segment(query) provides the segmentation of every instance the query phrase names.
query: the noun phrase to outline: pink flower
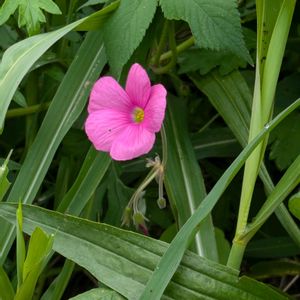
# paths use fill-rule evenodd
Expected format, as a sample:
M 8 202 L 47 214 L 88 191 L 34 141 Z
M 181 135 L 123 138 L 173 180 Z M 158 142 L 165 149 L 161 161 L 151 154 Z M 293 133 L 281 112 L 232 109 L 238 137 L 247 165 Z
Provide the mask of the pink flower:
M 166 105 L 166 91 L 163 85 L 159 84 L 151 86 L 150 80 L 146 72 L 140 65 L 136 63 L 130 69 L 127 80 L 125 90 L 121 87 L 115 79 L 109 76 L 105 76 L 99 79 L 94 85 L 92 89 L 88 106 L 88 116 L 85 125 L 86 134 L 97 150 L 109 152 L 112 158 L 116 160 L 129 160 L 149 152 L 152 148 L 155 141 L 155 133 L 160 130 L 164 117 Z

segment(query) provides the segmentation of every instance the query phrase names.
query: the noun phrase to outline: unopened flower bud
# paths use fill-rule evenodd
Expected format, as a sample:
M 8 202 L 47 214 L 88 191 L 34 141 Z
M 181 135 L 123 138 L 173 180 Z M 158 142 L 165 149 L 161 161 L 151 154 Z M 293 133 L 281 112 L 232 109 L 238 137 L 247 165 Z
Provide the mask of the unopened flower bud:
M 122 219 L 122 226 L 126 225 L 128 227 L 130 226 L 131 220 L 132 210 L 131 208 L 127 206 L 124 211 Z
M 157 201 L 157 204 L 160 209 L 164 209 L 166 206 L 166 199 L 164 197 L 160 197 Z

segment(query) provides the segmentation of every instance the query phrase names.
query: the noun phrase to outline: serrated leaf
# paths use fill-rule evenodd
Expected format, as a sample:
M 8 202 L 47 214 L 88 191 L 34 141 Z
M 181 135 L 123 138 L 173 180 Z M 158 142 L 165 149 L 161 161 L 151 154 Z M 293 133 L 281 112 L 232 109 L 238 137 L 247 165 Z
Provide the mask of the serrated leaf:
M 294 112 L 283 122 L 275 129 L 271 135 L 270 140 L 272 144 L 271 147 L 270 158 L 275 160 L 276 164 L 280 170 L 286 169 L 289 165 L 293 162 L 300 152 L 299 134 L 300 130 L 300 121 L 299 123 L 300 113 L 298 112 Z
M 199 71 L 201 75 L 205 75 L 213 69 L 219 66 L 219 71 L 221 75 L 225 75 L 236 69 L 240 67 L 246 67 L 246 62 L 242 59 L 236 56 L 229 52 L 223 51 L 213 51 L 206 49 L 201 49 L 195 48 L 184 52 L 183 54 L 179 56 L 179 63 L 180 67 L 179 72 L 180 74 L 195 71 Z
M 143 38 L 151 22 L 157 7 L 157 0 L 122 0 L 119 8 L 109 20 L 104 28 L 104 38 L 106 51 L 111 68 L 112 73 L 117 77 L 121 72 L 122 68 L 128 60 Z
M 109 0 L 89 0 L 87 1 L 77 9 L 77 11 L 85 7 L 95 5 L 102 3 L 104 3 L 108 1 Z
M 214 51 L 207 49 L 202 49 L 195 47 L 186 51 L 182 52 L 178 58 L 180 67 L 179 73 L 184 73 L 196 71 L 200 70 L 199 71 L 201 75 L 205 75 L 217 66 L 221 75 L 225 75 L 241 67 L 245 68 L 247 64 L 245 60 L 239 57 L 231 52 L 227 51 Z M 245 37 L 245 41 L 248 49 L 251 50 L 256 48 L 256 34 L 252 31 L 243 27 L 243 32 Z
M 293 215 L 299 219 L 300 221 L 300 192 L 298 192 L 298 193 L 292 196 L 289 201 L 288 205 L 289 209 Z
M 0 25 L 4 24 L 13 13 L 14 13 L 18 6 L 18 1 L 10 0 L 6 0 L 3 4 L 0 9 Z
M 52 14 L 61 14 L 61 10 L 59 8 L 55 3 L 54 1 L 50 0 L 37 0 L 40 8 Z
M 1 8 L 0 13 L 0 25 L 7 21 L 10 15 L 12 15 L 18 7 L 19 16 L 18 17 L 18 23 L 19 27 L 26 26 L 27 32 L 28 30 L 29 35 L 33 35 L 39 33 L 40 27 L 40 23 L 46 21 L 45 16 L 42 10 L 44 10 L 52 14 L 61 14 L 59 7 L 51 0 L 29 0 L 31 1 L 23 0 L 6 0 Z
M 199 47 L 220 51 L 220 50 L 229 51 L 235 54 L 239 57 L 251 63 L 253 62 L 243 40 L 239 15 L 237 8 L 237 2 L 234 0 L 184 0 L 160 0 L 161 7 L 166 18 L 178 20 L 183 20 L 189 23 L 192 32 Z

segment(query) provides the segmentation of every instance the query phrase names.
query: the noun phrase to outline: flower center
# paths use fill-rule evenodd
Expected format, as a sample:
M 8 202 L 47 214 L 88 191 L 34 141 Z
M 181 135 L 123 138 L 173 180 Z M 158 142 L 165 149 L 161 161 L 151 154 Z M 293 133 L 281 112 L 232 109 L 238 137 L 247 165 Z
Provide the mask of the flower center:
M 139 123 L 141 123 L 143 121 L 144 117 L 144 110 L 142 108 L 136 107 L 133 111 L 133 118 L 134 122 Z

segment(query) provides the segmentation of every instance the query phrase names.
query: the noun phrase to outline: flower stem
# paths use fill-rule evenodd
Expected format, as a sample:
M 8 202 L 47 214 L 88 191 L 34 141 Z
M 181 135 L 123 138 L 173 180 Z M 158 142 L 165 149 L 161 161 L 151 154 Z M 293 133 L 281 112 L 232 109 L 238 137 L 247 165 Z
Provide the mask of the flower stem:
M 164 125 L 162 125 L 161 129 L 160 133 L 161 132 L 162 149 L 162 165 L 165 170 L 165 167 L 167 163 L 168 152 L 167 149 L 167 139 L 165 130 Z

